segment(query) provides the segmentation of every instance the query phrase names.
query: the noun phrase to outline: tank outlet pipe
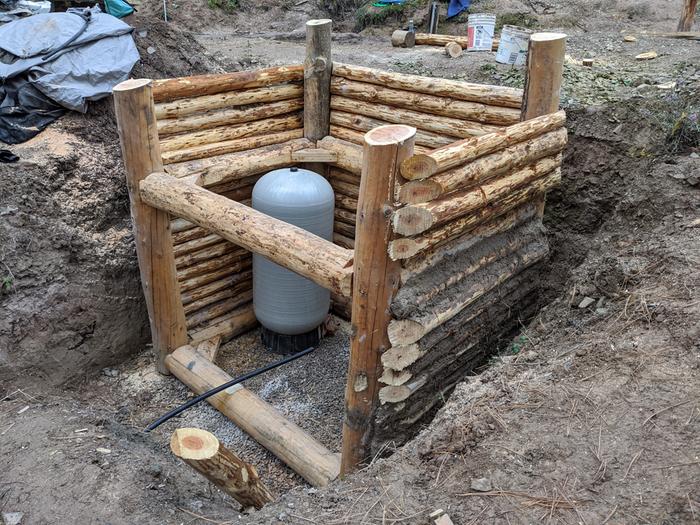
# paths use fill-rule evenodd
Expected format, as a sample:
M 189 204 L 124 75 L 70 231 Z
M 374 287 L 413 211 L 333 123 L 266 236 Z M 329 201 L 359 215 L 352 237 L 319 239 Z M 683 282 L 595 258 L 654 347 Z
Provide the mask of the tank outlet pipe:
M 149 432 L 176 416 L 195 405 L 220 392 L 230 387 L 255 377 L 269 371 L 289 363 L 304 356 L 309 354 L 315 350 L 315 347 L 310 347 L 304 350 L 280 360 L 254 370 L 231 380 L 199 395 L 162 416 L 145 428 L 145 432 Z

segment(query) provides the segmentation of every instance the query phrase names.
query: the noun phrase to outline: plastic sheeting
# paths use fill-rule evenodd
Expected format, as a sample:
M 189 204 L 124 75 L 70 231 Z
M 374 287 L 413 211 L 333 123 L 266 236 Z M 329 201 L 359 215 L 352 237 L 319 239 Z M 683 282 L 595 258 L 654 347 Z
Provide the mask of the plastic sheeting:
M 0 140 L 9 143 L 23 142 L 35 135 L 67 109 L 85 113 L 89 101 L 108 96 L 115 85 L 128 78 L 129 72 L 140 58 L 131 34 L 132 28 L 116 18 L 92 8 L 89 22 L 79 15 L 71 13 L 59 13 L 39 14 L 0 26 Z M 36 122 L 32 124 L 32 115 L 36 115 Z

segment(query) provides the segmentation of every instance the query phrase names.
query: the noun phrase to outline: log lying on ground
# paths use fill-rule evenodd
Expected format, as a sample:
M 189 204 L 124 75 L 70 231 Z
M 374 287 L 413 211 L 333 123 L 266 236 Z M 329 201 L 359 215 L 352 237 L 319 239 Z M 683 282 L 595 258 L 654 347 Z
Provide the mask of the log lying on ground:
M 337 63 L 333 63 L 333 75 L 349 79 L 397 89 L 404 89 L 410 91 L 449 97 L 457 99 L 504 107 L 520 108 L 522 103 L 523 90 L 505 87 L 476 84 L 458 81 L 389 72 L 365 67 Z M 445 41 L 440 45 L 445 45 Z
M 257 396 L 240 385 L 236 385 L 207 399 L 210 404 L 232 420 L 233 422 L 314 486 L 324 486 L 337 477 L 340 469 L 340 463 L 337 455 L 332 453 L 300 428 L 287 420 L 272 407 Z M 198 394 L 232 380 L 230 376 L 215 365 L 196 353 L 194 349 L 188 346 L 179 348 L 166 358 L 166 365 L 174 375 Z
M 409 125 L 421 130 L 433 132 L 448 137 L 463 138 L 482 135 L 503 129 L 501 127 L 487 124 L 415 111 L 382 104 L 365 102 L 334 94 L 331 98 L 331 109 L 352 114 L 358 114 L 378 119 L 385 122 Z
M 297 129 L 231 140 L 184 149 L 165 153 L 162 153 L 163 163 L 167 165 L 165 169 L 169 170 L 171 166 L 177 163 L 185 162 L 219 156 L 230 153 L 245 151 L 256 148 L 303 138 L 303 129 L 300 127 Z
M 231 242 L 263 256 L 327 288 L 346 295 L 351 294 L 352 267 L 353 253 L 320 238 L 302 229 L 266 215 L 244 205 L 227 199 L 163 173 L 150 174 L 140 185 L 141 196 L 147 204 L 187 219 L 220 235 Z
M 361 115 L 352 114 L 347 112 L 335 110 L 331 112 L 331 124 L 340 126 L 358 131 L 365 132 L 369 131 L 377 127 L 390 124 L 390 122 Z M 449 137 L 428 131 L 421 130 L 417 130 L 416 137 L 416 143 L 429 148 L 437 148 L 451 143 L 455 141 L 455 137 Z
M 451 98 L 425 94 L 412 91 L 388 88 L 367 83 L 354 81 L 339 77 L 333 77 L 331 81 L 331 93 L 368 102 L 373 102 L 422 111 L 427 113 L 497 125 L 511 125 L 520 121 L 520 111 L 516 109 L 459 100 Z
M 549 251 L 546 243 L 536 242 L 520 250 L 512 256 L 502 259 L 465 281 L 454 287 L 452 292 L 434 304 L 424 305 L 422 310 L 410 318 L 404 319 L 395 319 L 391 321 L 388 328 L 389 338 L 392 346 L 407 345 L 414 343 L 431 331 L 459 313 L 481 296 L 534 263 L 545 258 Z
M 230 339 L 248 331 L 257 326 L 257 320 L 254 313 L 252 302 L 250 302 L 214 319 L 206 326 L 188 332 L 190 339 L 190 344 L 195 345 L 202 341 L 218 336 L 222 337 L 222 343 Z
M 236 181 L 292 164 L 292 154 L 296 151 L 308 148 L 313 144 L 307 139 L 302 138 L 278 144 L 274 144 L 244 151 L 168 166 L 168 173 L 180 178 L 185 174 L 192 177 L 196 177 L 196 184 L 205 187 L 215 187 L 225 182 Z M 222 190 L 219 186 L 217 193 Z
M 451 58 L 457 58 L 461 56 L 463 52 L 462 47 L 457 42 L 451 41 L 446 44 L 444 48 L 445 54 Z
M 506 127 L 494 133 L 455 142 L 453 144 L 436 149 L 426 154 L 417 154 L 403 162 L 401 168 L 401 173 L 403 177 L 410 180 L 426 178 L 489 154 L 560 128 L 564 125 L 566 116 L 564 110 L 559 112 L 539 117 Z
M 468 49 L 469 44 L 469 40 L 467 36 L 435 34 L 431 33 L 416 33 L 415 38 L 415 44 L 417 45 L 444 46 L 451 42 L 455 42 L 463 49 Z M 495 38 L 494 37 L 492 44 L 492 51 L 497 51 L 501 39 Z
M 442 227 L 429 231 L 424 234 L 409 238 L 399 238 L 389 242 L 389 255 L 395 259 L 407 259 L 416 255 L 422 251 L 427 251 L 451 239 L 464 234 L 476 226 L 500 216 L 559 185 L 561 178 L 561 171 L 557 170 L 551 174 L 537 180 L 488 207 L 483 208 L 457 220 L 451 222 Z
M 362 148 L 355 144 L 332 136 L 328 136 L 317 142 L 317 146 L 332 152 L 336 154 L 336 158 L 335 165 L 342 169 L 357 175 L 361 175 L 362 159 Z
M 472 189 L 459 193 L 449 195 L 442 199 L 416 204 L 408 205 L 398 210 L 394 215 L 392 221 L 394 232 L 400 235 L 414 235 L 466 215 L 475 210 L 493 203 L 507 194 L 527 184 L 552 172 L 561 165 L 561 154 L 544 158 L 532 164 L 501 178 L 494 179 Z
M 170 446 L 172 452 L 187 464 L 241 504 L 245 508 L 254 507 L 259 510 L 267 503 L 273 501 L 273 496 L 261 481 L 255 467 L 241 459 L 221 444 L 213 434 L 197 428 L 181 428 L 176 430 L 171 437 Z
M 188 132 L 205 130 L 225 126 L 260 120 L 296 112 L 303 110 L 303 98 L 288 100 L 240 108 L 226 109 L 175 119 L 159 120 L 157 124 L 160 139 L 174 134 Z
M 518 169 L 551 155 L 561 152 L 565 147 L 567 140 L 567 132 L 564 127 L 496 152 L 479 158 L 471 162 L 443 172 L 426 179 L 414 180 L 401 185 L 398 189 L 397 196 L 399 202 L 409 204 L 428 202 L 448 193 L 475 185 L 514 169 Z
M 296 129 L 302 126 L 302 117 L 300 113 L 249 122 L 234 126 L 225 126 L 197 132 L 186 133 L 165 138 L 160 141 L 161 151 L 165 153 L 183 149 L 187 149 L 204 145 L 213 144 L 252 136 Z
M 299 98 L 303 96 L 303 86 L 299 84 L 281 84 L 272 86 L 239 91 L 226 92 L 214 95 L 199 96 L 155 105 L 155 112 L 160 125 L 161 119 L 176 119 L 200 113 L 215 111 L 221 109 L 254 104 L 266 103 Z
M 399 30 L 395 30 L 392 34 L 391 38 L 391 42 L 393 47 L 404 47 L 411 48 L 415 46 L 415 32 L 411 31 Z
M 303 78 L 303 65 L 289 65 L 256 70 L 222 74 L 215 74 L 157 80 L 153 81 L 153 98 L 155 103 L 171 101 L 176 99 L 215 94 L 238 90 L 254 88 L 289 82 L 300 82 Z

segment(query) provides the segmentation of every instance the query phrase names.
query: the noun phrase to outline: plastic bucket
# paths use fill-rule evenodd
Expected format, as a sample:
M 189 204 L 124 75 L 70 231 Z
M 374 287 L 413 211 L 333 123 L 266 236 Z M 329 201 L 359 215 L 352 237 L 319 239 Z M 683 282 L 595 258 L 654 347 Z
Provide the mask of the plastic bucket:
M 531 31 L 527 29 L 515 26 L 505 25 L 502 30 L 500 41 L 496 57 L 496 61 L 503 64 L 509 64 L 517 66 L 524 66 L 526 62 L 528 48 Z
M 468 51 L 491 51 L 495 29 L 496 16 L 487 14 L 470 14 L 468 18 Z

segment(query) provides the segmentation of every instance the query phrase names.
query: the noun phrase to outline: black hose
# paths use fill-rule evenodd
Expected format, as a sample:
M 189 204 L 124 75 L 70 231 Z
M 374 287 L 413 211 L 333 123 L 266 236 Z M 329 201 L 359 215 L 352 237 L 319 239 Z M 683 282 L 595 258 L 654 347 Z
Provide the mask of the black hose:
M 83 21 L 82 27 L 71 37 L 65 42 L 55 49 L 50 51 L 45 55 L 42 58 L 44 62 L 48 61 L 54 58 L 57 54 L 65 49 L 75 42 L 87 29 L 89 24 L 92 19 L 92 11 L 86 10 L 80 13 L 76 12 L 69 13 L 80 17 Z
M 145 428 L 145 432 L 149 432 L 153 430 L 170 419 L 180 414 L 186 410 L 211 396 L 216 394 L 230 387 L 278 367 L 293 361 L 310 353 L 316 348 L 311 347 L 289 356 L 283 359 L 259 368 L 240 376 L 201 394 L 180 406 L 170 411 Z

